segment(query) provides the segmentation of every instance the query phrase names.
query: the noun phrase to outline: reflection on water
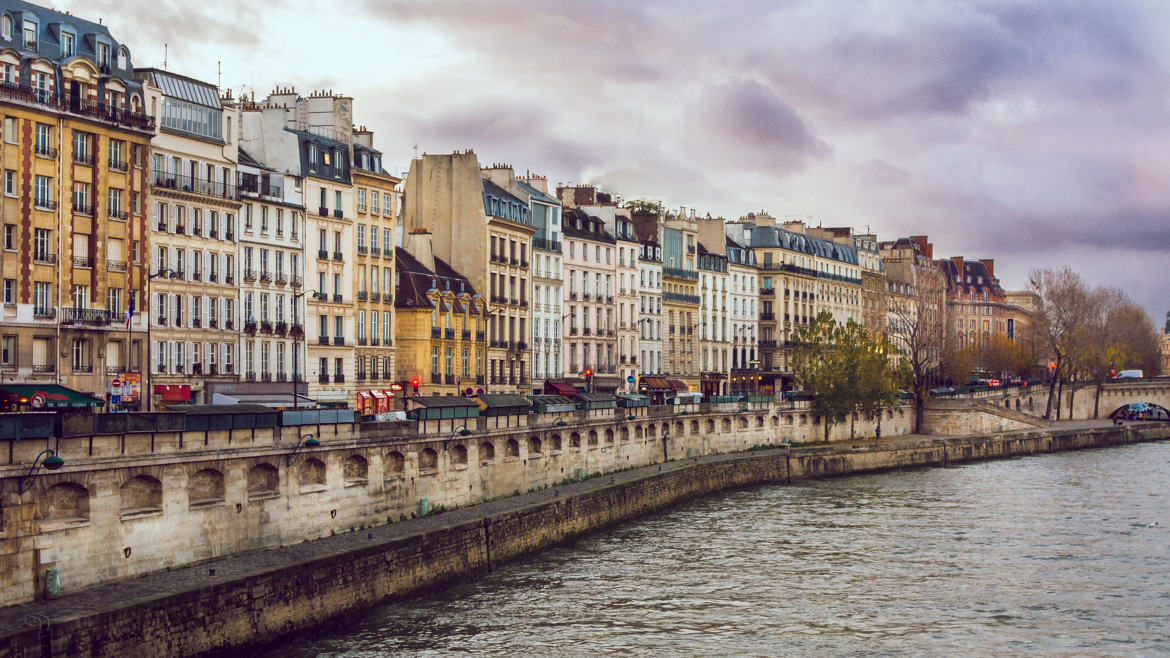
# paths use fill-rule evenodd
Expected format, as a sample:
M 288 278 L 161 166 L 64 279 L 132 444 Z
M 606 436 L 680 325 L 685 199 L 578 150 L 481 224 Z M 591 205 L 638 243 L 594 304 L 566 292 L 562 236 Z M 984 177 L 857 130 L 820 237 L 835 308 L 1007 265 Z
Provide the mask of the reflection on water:
M 346 627 L 302 636 L 269 651 L 270 656 L 372 656 L 472 651 L 500 655 L 562 655 L 586 653 L 788 655 L 868 653 L 961 653 L 1132 654 L 1170 653 L 1170 514 L 1167 510 L 1170 444 L 1148 444 L 1124 448 L 1061 454 L 949 468 L 894 473 L 740 491 L 700 500 L 510 565 L 478 581 L 373 611 Z

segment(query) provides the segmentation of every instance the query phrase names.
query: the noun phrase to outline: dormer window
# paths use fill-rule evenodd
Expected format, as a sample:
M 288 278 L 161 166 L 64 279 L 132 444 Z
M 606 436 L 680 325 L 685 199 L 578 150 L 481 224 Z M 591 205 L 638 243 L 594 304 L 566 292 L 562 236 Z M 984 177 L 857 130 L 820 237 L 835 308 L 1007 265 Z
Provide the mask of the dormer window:
M 24 45 L 26 49 L 32 50 L 36 50 L 37 46 L 37 24 L 32 21 L 24 21 Z
M 110 62 L 111 56 L 109 44 L 101 43 L 97 43 L 97 61 L 100 68 L 107 71 L 110 67 Z
M 61 55 L 65 58 L 75 56 L 75 37 L 72 33 L 63 32 L 61 36 Z
M 331 166 L 332 160 L 332 152 L 328 150 L 324 150 L 322 153 L 322 161 L 325 166 Z
M 125 47 L 121 47 L 118 51 L 117 65 L 119 69 L 125 70 L 129 68 L 128 62 L 129 58 L 128 52 Z
M 0 36 L 5 40 L 10 41 L 12 38 L 13 24 L 11 16 L 4 14 L 0 19 Z

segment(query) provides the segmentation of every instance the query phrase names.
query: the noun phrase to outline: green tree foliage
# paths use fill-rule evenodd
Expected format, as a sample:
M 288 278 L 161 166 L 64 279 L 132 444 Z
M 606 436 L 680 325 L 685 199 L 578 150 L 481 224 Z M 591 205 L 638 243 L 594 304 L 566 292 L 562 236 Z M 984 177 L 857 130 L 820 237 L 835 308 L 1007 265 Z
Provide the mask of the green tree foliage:
M 890 346 L 884 341 L 877 341 L 860 325 L 851 320 L 843 325 L 836 322 L 828 311 L 822 311 L 811 324 L 801 327 L 793 334 L 792 368 L 796 379 L 804 391 L 812 396 L 811 409 L 824 421 L 824 440 L 828 441 L 831 427 L 842 422 L 852 413 L 862 411 L 875 414 L 896 401 L 895 374 L 889 363 Z

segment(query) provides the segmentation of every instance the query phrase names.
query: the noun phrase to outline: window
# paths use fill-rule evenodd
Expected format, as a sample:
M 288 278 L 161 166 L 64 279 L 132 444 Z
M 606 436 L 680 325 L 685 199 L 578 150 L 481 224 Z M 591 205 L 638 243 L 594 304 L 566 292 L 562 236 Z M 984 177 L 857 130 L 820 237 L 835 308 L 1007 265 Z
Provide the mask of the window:
M 73 34 L 66 32 L 61 32 L 61 55 L 63 58 L 72 57 L 75 53 L 75 37 Z
M 37 50 L 37 23 L 30 21 L 25 21 L 23 29 L 25 48 L 29 50 Z
M 0 340 L 0 364 L 6 367 L 12 367 L 16 366 L 16 336 L 3 336 Z
M 334 192 L 335 198 L 334 209 L 339 212 L 341 211 L 342 207 L 342 192 L 338 190 Z
M 15 279 L 3 279 L 3 303 L 7 304 L 11 304 L 15 303 L 15 286 L 16 282 Z
M 108 69 L 110 66 L 111 53 L 109 44 L 103 43 L 97 43 L 97 58 L 99 66 Z
M 14 144 L 18 143 L 18 134 L 17 119 L 13 117 L 5 117 L 4 124 L 4 138 L 6 142 Z M 13 81 L 5 79 L 5 82 L 11 82 Z
M 37 175 L 35 179 L 34 188 L 34 204 L 39 207 L 48 208 L 55 208 L 53 204 L 53 198 L 52 179 L 46 176 Z
M 3 230 L 3 249 L 10 251 L 15 251 L 16 239 L 16 224 L 5 224 Z
M 390 215 L 392 212 L 392 199 L 391 195 L 387 193 L 383 195 L 383 214 Z

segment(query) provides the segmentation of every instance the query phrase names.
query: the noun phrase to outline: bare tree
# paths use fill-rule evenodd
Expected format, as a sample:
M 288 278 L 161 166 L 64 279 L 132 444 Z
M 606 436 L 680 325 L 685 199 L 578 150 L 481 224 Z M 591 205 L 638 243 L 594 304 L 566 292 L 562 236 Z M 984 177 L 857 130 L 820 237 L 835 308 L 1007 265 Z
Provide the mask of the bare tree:
M 1041 307 L 1038 319 L 1046 345 L 1053 355 L 1055 367 L 1049 385 L 1048 402 L 1044 418 L 1052 418 L 1054 400 L 1063 395 L 1063 383 L 1073 375 L 1080 356 L 1079 349 L 1085 325 L 1089 316 L 1092 302 L 1079 274 L 1067 267 L 1057 269 L 1043 269 L 1033 270 L 1030 277 L 1032 284 L 1040 293 Z M 1056 413 L 1058 419 L 1060 414 L 1060 405 L 1057 401 Z
M 911 377 L 911 386 L 915 402 L 915 432 L 921 426 L 932 377 L 937 374 L 946 334 L 946 286 L 942 270 L 932 267 L 915 267 L 913 293 L 906 297 L 891 297 L 888 304 L 887 325 L 888 339 L 902 362 L 907 364 Z

